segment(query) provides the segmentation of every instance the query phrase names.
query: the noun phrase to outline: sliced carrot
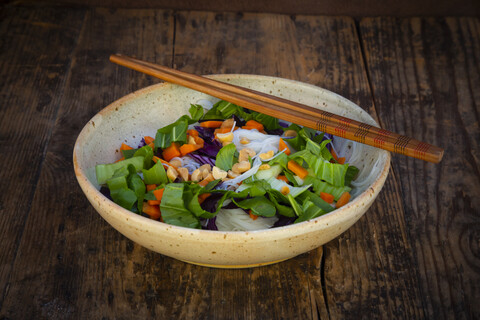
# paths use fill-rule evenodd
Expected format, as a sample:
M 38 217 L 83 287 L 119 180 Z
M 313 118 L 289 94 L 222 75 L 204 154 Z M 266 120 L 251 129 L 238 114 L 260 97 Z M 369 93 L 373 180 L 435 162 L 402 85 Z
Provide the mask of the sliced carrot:
M 147 200 L 148 204 L 153 205 L 158 205 L 156 206 L 160 205 L 161 202 L 157 200 L 148 200 L 148 202 Z
M 287 168 L 302 179 L 303 179 L 308 175 L 308 171 L 297 163 L 297 162 L 293 160 L 289 160 L 287 164 Z
M 153 193 L 155 197 L 158 201 L 161 201 L 162 199 L 165 188 L 159 188 L 161 189 L 157 189 L 153 191 Z
M 325 201 L 328 203 L 332 203 L 334 200 L 334 196 L 332 194 L 324 192 L 320 192 L 320 197 Z
M 251 210 L 249 210 L 249 215 L 252 220 L 255 220 L 259 217 L 251 212 L 253 211 Z
M 178 144 L 174 142 L 172 142 L 170 146 L 164 149 L 162 153 L 163 157 L 166 161 L 170 161 L 172 159 L 176 157 L 180 157 L 181 155 Z
M 197 150 L 201 148 L 201 146 L 200 145 L 186 144 L 182 144 L 184 145 L 180 146 L 180 152 L 182 156 L 185 156 L 187 154 Z
M 126 159 L 124 158 L 126 157 L 123 157 L 119 159 L 115 162 L 118 162 Z
M 264 126 L 261 123 L 254 120 L 248 120 L 245 124 L 245 126 L 241 128 L 248 127 L 250 129 L 256 129 L 260 132 L 264 130 Z
M 209 121 L 205 121 L 200 123 L 200 126 L 206 128 L 218 128 L 222 125 L 223 121 L 211 120 Z
M 122 143 L 120 149 L 121 150 L 129 150 L 134 149 L 128 145 L 124 143 Z
M 149 215 L 151 219 L 157 220 L 161 217 L 161 213 L 158 205 L 151 205 L 146 202 L 143 203 L 142 212 L 143 212 L 148 215 Z
M 204 202 L 206 198 L 207 199 L 211 194 L 212 193 L 202 193 L 204 194 L 200 194 L 198 197 L 198 201 L 200 204 Z
M 336 208 L 339 208 L 343 206 L 349 202 L 351 197 L 350 193 L 348 192 L 344 192 L 340 197 L 337 202 L 336 204 Z
M 154 142 L 149 143 L 147 145 L 151 147 L 153 150 L 154 148 Z
M 154 163 L 156 163 L 161 160 L 159 157 L 155 156 L 153 156 L 152 161 L 153 159 Z
M 287 155 L 290 155 L 291 153 L 291 152 L 284 140 L 280 138 L 279 145 L 279 151 L 281 151 L 286 150 L 283 152 Z
M 206 178 L 199 182 L 197 183 L 201 186 L 204 187 L 210 182 L 215 180 L 212 174 L 209 174 Z
M 280 175 L 276 177 L 278 178 L 276 179 L 283 181 L 287 183 L 289 183 L 289 182 L 288 178 L 284 175 Z
M 197 137 L 199 136 L 199 132 L 197 130 L 193 129 L 189 129 L 188 131 L 187 129 L 187 134 L 193 137 Z
M 147 184 L 146 187 L 147 192 L 154 190 L 158 187 L 157 186 L 156 184 Z
M 154 142 L 154 138 L 150 136 L 144 136 L 144 140 L 147 145 L 149 145 L 149 144 Z
M 333 157 L 337 163 L 344 164 L 346 160 L 346 158 L 344 157 L 338 157 L 338 156 L 332 147 L 331 152 L 331 153 Z
M 215 129 L 214 134 L 216 138 L 216 135 L 220 133 L 221 134 L 231 132 L 232 127 L 223 127 L 225 128 L 221 128 Z
M 153 191 L 154 197 L 155 195 L 156 200 L 147 200 L 148 204 L 153 205 L 159 205 L 161 204 L 161 200 L 163 196 L 163 194 L 164 188 L 160 188 L 162 189 L 157 189 Z

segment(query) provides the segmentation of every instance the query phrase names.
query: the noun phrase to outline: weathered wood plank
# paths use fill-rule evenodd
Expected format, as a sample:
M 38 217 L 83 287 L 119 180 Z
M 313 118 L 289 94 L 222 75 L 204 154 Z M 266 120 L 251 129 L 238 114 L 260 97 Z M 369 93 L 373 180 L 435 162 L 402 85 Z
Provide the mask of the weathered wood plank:
M 414 267 L 404 221 L 404 213 L 399 194 L 398 182 L 392 171 L 381 193 L 372 207 L 353 227 L 340 237 L 332 241 L 324 246 L 324 269 L 322 274 L 326 305 L 330 318 L 355 318 L 360 315 L 366 318 L 417 318 L 423 316 L 416 276 L 411 271 Z M 363 62 L 361 50 L 355 26 L 351 20 L 347 20 L 304 17 L 296 17 L 297 37 L 307 73 L 304 81 L 321 86 L 346 97 L 359 105 L 376 118 L 376 114 Z M 322 289 L 317 282 L 314 287 L 317 295 Z M 322 299 L 318 295 L 317 302 Z
M 0 33 L 2 37 L 0 44 L 0 93 L 2 101 L 0 109 L 0 200 L 0 307 L 11 283 L 9 278 L 27 217 L 31 210 L 32 194 L 36 190 L 39 171 L 44 160 L 46 147 L 51 137 L 63 87 L 72 51 L 75 46 L 84 14 L 83 10 L 46 9 L 42 10 L 24 10 L 13 8 L 3 8 L 0 14 Z
M 480 87 L 479 71 L 480 51 L 480 24 L 478 19 L 397 19 L 377 18 L 361 20 L 360 28 L 377 111 L 382 124 L 387 129 L 445 147 L 445 157 L 438 166 L 399 156 L 394 157 L 393 166 L 403 197 L 401 205 L 405 208 L 405 218 L 421 286 L 421 297 L 426 316 L 433 319 L 460 318 L 477 318 L 480 314 L 480 306 L 477 302 L 480 289 L 480 263 L 478 245 L 480 231 L 479 216 L 480 201 L 478 197 L 480 179 L 479 164 L 479 104 L 480 94 L 476 88 Z
M 97 9 L 88 11 L 84 20 L 80 17 L 82 29 L 69 66 L 57 58 L 57 63 L 67 68 L 65 89 L 54 93 L 57 98 L 54 105 L 60 107 L 42 169 L 38 178 L 38 184 L 31 207 L 24 210 L 29 213 L 11 276 L 8 290 L 1 311 L 1 316 L 9 318 L 42 318 L 55 319 L 76 318 L 80 315 L 91 318 L 133 318 L 154 315 L 155 289 L 159 287 L 162 291 L 162 304 L 168 305 L 173 297 L 169 291 L 176 285 L 168 286 L 168 266 L 163 264 L 163 258 L 131 243 L 103 221 L 85 199 L 73 174 L 72 149 L 76 137 L 86 122 L 98 111 L 112 101 L 128 93 L 154 82 L 151 78 L 116 66 L 107 60 L 111 52 L 120 52 L 167 64 L 171 61 L 173 29 L 173 19 L 171 13 L 163 11 L 141 10 L 122 11 Z M 48 43 L 48 35 L 36 39 L 35 34 L 27 34 L 20 48 L 26 47 L 27 42 L 47 47 L 45 55 L 63 54 L 61 48 Z M 39 23 L 45 23 L 63 13 L 54 11 L 40 19 Z M 31 58 L 32 69 L 39 68 L 37 58 Z M 74 23 L 74 16 L 65 15 L 65 23 Z M 44 81 L 49 78 L 43 74 L 37 76 Z M 30 137 L 29 146 L 36 140 Z M 19 195 L 14 198 L 18 201 L 22 199 Z

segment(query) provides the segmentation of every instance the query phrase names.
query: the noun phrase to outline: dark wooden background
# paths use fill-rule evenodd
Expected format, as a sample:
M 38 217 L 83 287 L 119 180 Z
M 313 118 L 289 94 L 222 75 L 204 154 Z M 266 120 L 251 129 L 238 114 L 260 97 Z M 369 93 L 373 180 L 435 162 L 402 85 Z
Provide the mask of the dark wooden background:
M 480 131 L 479 127 L 480 81 L 480 22 L 478 17 L 363 17 L 231 12 L 101 8 L 78 6 L 40 5 L 6 2 L 0 12 L 0 319 L 343 319 L 374 318 L 397 319 L 479 319 L 480 315 Z M 106 105 L 128 93 L 159 81 L 109 63 L 108 56 L 118 52 L 197 73 L 249 73 L 283 77 L 311 83 L 339 93 L 363 107 L 385 128 L 445 147 L 445 158 L 437 165 L 395 155 L 384 189 L 370 210 L 349 231 L 322 247 L 282 263 L 259 268 L 234 270 L 212 269 L 186 264 L 147 250 L 126 239 L 100 218 L 83 195 L 73 173 L 72 155 L 75 138 L 89 119 Z

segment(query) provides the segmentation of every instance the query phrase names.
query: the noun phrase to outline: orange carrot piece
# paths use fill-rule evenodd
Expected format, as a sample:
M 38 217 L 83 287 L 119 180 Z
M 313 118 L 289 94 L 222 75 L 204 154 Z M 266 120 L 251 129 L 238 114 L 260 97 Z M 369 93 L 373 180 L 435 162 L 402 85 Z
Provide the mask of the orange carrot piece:
M 148 215 L 149 215 L 151 219 L 157 220 L 161 217 L 161 213 L 158 205 L 151 205 L 146 202 L 143 203 L 142 212 L 143 212 Z
M 144 136 L 144 140 L 147 145 L 149 145 L 149 144 L 154 142 L 154 138 L 150 136 Z
M 163 157 L 166 161 L 170 161 L 172 159 L 176 157 L 180 157 L 181 155 L 178 144 L 174 142 L 172 142 L 170 146 L 164 149 L 162 153 Z
M 251 210 L 249 210 L 249 215 L 252 220 L 255 220 L 259 217 L 251 212 L 253 211 Z
M 340 197 L 337 202 L 336 204 L 336 208 L 339 208 L 347 204 L 350 200 L 351 196 L 349 192 L 344 192 Z
M 279 145 L 279 151 L 281 151 L 286 150 L 283 152 L 287 155 L 290 155 L 291 153 L 290 149 L 289 148 L 283 139 L 280 138 Z
M 212 193 L 202 193 L 204 194 L 200 194 L 198 197 L 198 201 L 201 205 L 211 194 Z
M 147 192 L 154 190 L 158 187 L 157 186 L 156 184 L 147 184 L 146 187 Z
M 200 186 L 204 187 L 210 182 L 215 180 L 213 176 L 214 175 L 209 174 L 206 178 L 199 182 L 198 183 Z
M 280 175 L 276 177 L 278 178 L 276 179 L 283 181 L 287 183 L 289 183 L 289 182 L 288 178 L 284 175 Z
M 126 159 L 124 158 L 126 157 L 123 157 L 119 159 L 115 162 L 118 162 Z
M 245 123 L 245 127 L 247 127 L 251 128 L 256 129 L 260 132 L 264 130 L 264 128 L 263 124 L 254 120 L 249 120 Z
M 289 160 L 287 164 L 287 168 L 302 179 L 303 179 L 308 175 L 308 171 L 297 163 L 297 162 L 293 160 Z
M 156 206 L 160 205 L 161 202 L 157 200 L 149 200 L 147 201 L 149 205 L 158 205 Z
M 122 143 L 120 149 L 121 150 L 129 150 L 134 149 L 128 145 L 124 143 Z
M 200 126 L 206 128 L 218 128 L 222 125 L 223 121 L 211 120 L 209 121 L 205 121 L 200 123 Z
M 199 132 L 197 130 L 193 129 L 189 129 L 188 131 L 187 129 L 187 134 L 193 137 L 197 137 L 199 136 Z
M 153 150 L 154 148 L 154 142 L 152 142 L 146 145 L 150 146 Z
M 332 194 L 324 192 L 320 192 L 320 196 L 325 202 L 326 200 L 326 202 L 331 204 L 334 200 L 334 196 Z
M 222 128 L 219 128 L 214 130 L 214 132 L 215 136 L 220 133 L 221 134 L 230 132 L 232 128 L 230 127 L 226 127 Z
M 153 193 L 156 199 L 161 202 L 165 188 L 159 188 L 161 189 L 157 189 L 153 191 Z
M 201 146 L 200 145 L 186 144 L 182 144 L 184 145 L 180 146 L 180 152 L 182 156 L 186 156 L 185 155 L 201 148 Z

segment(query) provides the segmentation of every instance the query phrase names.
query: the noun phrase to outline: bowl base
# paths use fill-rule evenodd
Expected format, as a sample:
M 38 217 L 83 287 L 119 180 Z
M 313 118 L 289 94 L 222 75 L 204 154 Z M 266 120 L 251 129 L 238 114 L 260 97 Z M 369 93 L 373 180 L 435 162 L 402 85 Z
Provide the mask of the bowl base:
M 265 266 L 285 261 L 291 258 L 285 258 L 287 259 L 282 259 L 273 261 L 258 263 L 251 264 L 231 265 L 211 264 L 194 262 L 185 260 L 179 260 L 187 263 L 192 264 L 200 266 L 213 268 L 230 269 L 231 269 L 251 268 Z

